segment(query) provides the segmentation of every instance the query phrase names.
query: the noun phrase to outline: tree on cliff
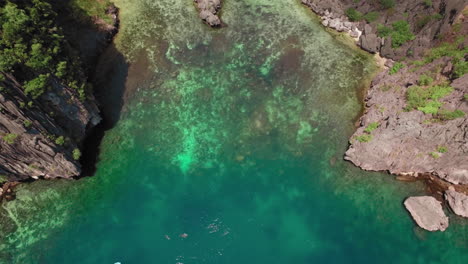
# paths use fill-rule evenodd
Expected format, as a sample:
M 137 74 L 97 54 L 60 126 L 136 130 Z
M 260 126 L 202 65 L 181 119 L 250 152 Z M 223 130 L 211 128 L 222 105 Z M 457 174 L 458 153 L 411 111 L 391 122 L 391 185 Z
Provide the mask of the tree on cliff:
M 49 3 L 42 0 L 35 0 L 15 1 L 0 1 L 0 71 L 12 73 L 15 78 L 24 84 L 25 92 L 35 99 L 47 90 L 49 83 L 49 77 L 57 76 L 61 83 L 77 90 L 83 100 L 85 97 L 86 79 L 82 71 L 80 61 L 63 36 L 62 29 L 56 24 L 57 14 Z

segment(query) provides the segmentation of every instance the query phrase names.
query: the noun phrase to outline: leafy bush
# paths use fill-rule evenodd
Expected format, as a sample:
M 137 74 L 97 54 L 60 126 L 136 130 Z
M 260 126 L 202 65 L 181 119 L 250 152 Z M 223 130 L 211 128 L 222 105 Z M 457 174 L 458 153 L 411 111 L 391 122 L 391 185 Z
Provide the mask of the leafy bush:
M 58 136 L 60 137 L 56 138 L 55 143 L 58 145 L 62 145 L 66 142 L 65 141 L 63 136 Z
M 392 47 L 395 48 L 399 47 L 408 41 L 413 40 L 415 37 L 413 33 L 411 32 L 409 23 L 407 21 L 402 20 L 398 21 L 397 21 L 392 24 L 392 28 L 387 27 L 383 25 L 379 24 L 377 28 L 378 34 L 381 37 L 386 37 L 391 36 L 392 40 Z
M 451 111 L 444 110 L 440 110 L 438 114 L 440 119 L 443 120 L 453 120 L 459 118 L 461 118 L 465 116 L 465 112 L 462 111 L 458 109 L 457 110 Z
M 0 1 L 0 71 L 9 72 L 19 81 L 26 84 L 25 92 L 35 98 L 41 95 L 45 89 L 45 75 L 49 76 L 53 74 L 60 78 L 62 83 L 67 83 L 74 80 L 78 82 L 80 88 L 82 83 L 86 83 L 86 78 L 82 69 L 80 59 L 75 52 L 67 42 L 61 28 L 57 23 L 57 14 L 53 9 L 60 10 L 71 3 L 61 3 L 65 1 L 30 0 L 14 1 L 12 0 Z M 102 5 L 102 1 L 87 0 L 90 2 L 100 2 L 99 5 Z M 67 65 L 65 61 L 73 61 L 73 64 Z
M 18 135 L 13 133 L 9 133 L 5 135 L 4 134 L 3 139 L 4 141 L 9 144 L 13 144 L 18 136 Z
M 381 24 L 378 24 L 377 29 L 378 36 L 382 37 L 386 37 L 391 35 L 392 29 Z
M 432 0 L 424 0 L 424 2 L 423 2 L 426 7 L 432 7 Z
M 424 106 L 423 106 L 416 108 L 420 111 L 421 111 L 426 114 L 437 114 L 439 110 L 442 105 L 442 103 L 438 101 L 428 100 L 430 101 L 425 102 Z
M 358 21 L 363 19 L 363 14 L 355 9 L 353 8 L 348 8 L 345 12 L 345 13 L 351 21 Z
M 437 149 L 438 152 L 441 153 L 446 153 L 448 150 L 448 148 L 444 146 L 438 146 Z
M 425 74 L 424 74 L 422 75 L 421 75 L 418 82 L 420 86 L 421 85 L 424 86 L 431 85 L 434 80 L 433 79 L 433 78 Z
M 393 8 L 395 5 L 395 1 L 393 0 L 381 0 L 379 1 L 382 6 L 387 9 L 389 8 Z
M 362 143 L 369 142 L 372 140 L 372 135 L 368 134 L 362 134 L 364 135 L 357 136 L 354 138 L 358 141 Z
M 373 12 L 366 13 L 363 17 L 368 23 L 371 23 L 378 19 L 380 14 L 377 12 L 373 11 Z
M 438 153 L 434 152 L 430 152 L 429 155 L 431 155 L 434 159 L 438 159 L 440 156 Z
M 409 87 L 406 94 L 407 104 L 406 110 L 409 111 L 415 109 L 422 111 L 426 113 L 436 114 L 442 105 L 438 100 L 449 94 L 453 91 L 453 88 L 449 86 L 440 85 L 438 86 L 433 86 L 425 88 L 418 86 L 413 86 Z
M 371 123 L 367 126 L 365 130 L 364 130 L 365 132 L 370 134 L 371 133 L 380 126 L 380 123 L 378 122 L 374 122 L 372 123 Z
M 435 13 L 432 17 L 434 19 L 439 20 L 443 19 L 443 15 L 439 13 Z
M 413 40 L 415 37 L 413 33 L 411 32 L 410 27 L 407 21 L 402 20 L 392 23 L 393 31 L 391 34 L 392 40 L 392 47 L 394 48 L 398 47 L 402 45 L 408 41 Z
M 26 128 L 29 128 L 32 124 L 33 123 L 29 120 L 25 120 L 24 119 L 23 124 Z
M 391 75 L 398 73 L 400 69 L 404 68 L 405 65 L 403 63 L 397 62 L 390 68 L 389 73 Z
M 45 92 L 48 86 L 49 78 L 49 76 L 44 74 L 40 74 L 37 78 L 32 79 L 32 80 L 27 82 L 24 86 L 24 90 L 27 95 L 31 95 L 35 100 L 37 98 Z
M 8 177 L 5 175 L 0 175 L 0 184 L 2 184 L 7 181 L 8 181 Z
M 81 156 L 81 151 L 77 148 L 75 148 L 72 153 L 74 161 L 75 160 L 79 160 Z
M 464 41 L 464 36 L 461 36 L 456 42 L 452 43 L 444 43 L 437 47 L 430 50 L 425 57 L 424 62 L 429 63 L 437 59 L 442 57 L 447 56 L 452 58 L 452 62 L 454 66 L 454 71 L 453 73 L 456 78 L 460 77 L 467 73 L 468 73 L 468 62 L 465 61 L 464 57 L 468 52 L 468 46 L 461 49 L 457 46 Z

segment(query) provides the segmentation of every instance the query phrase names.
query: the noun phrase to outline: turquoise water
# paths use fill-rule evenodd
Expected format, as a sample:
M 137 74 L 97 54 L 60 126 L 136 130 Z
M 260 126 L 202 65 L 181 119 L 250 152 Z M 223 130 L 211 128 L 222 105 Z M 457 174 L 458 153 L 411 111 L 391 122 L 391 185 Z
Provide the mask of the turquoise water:
M 425 232 L 416 227 L 401 205 L 406 196 L 425 193 L 422 183 L 408 184 L 394 181 L 390 175 L 364 172 L 341 160 L 361 108 L 359 94 L 375 68 L 372 58 L 349 45 L 344 37 L 327 33 L 307 9 L 294 0 L 226 0 L 222 16 L 228 27 L 217 30 L 209 29 L 198 20 L 191 1 L 117 0 L 121 9 L 122 29 L 116 41 L 117 49 L 126 55 L 131 64 L 128 72 L 126 102 L 119 123 L 105 135 L 96 175 L 76 181 L 42 181 L 18 187 L 18 199 L 2 205 L 1 217 L 0 256 L 5 263 L 356 263 L 468 263 L 468 228 L 460 218 L 451 217 L 451 227 L 444 233 Z

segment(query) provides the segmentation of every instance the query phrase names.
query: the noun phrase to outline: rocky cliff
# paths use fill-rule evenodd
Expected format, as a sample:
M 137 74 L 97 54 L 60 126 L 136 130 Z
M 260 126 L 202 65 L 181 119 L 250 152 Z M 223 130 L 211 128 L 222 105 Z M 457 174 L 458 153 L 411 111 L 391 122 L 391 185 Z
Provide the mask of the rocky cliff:
M 98 105 L 93 95 L 91 88 L 86 88 L 86 97 L 76 87 L 76 83 L 59 75 L 59 73 L 45 74 L 48 70 L 42 69 L 32 71 L 28 69 L 21 62 L 15 64 L 7 70 L 0 71 L 0 168 L 1 182 L 21 181 L 40 178 L 72 178 L 80 175 L 81 171 L 80 159 L 82 143 L 89 131 L 101 121 Z M 114 6 L 109 6 L 106 11 L 109 18 L 107 23 L 97 17 L 83 17 L 81 13 L 75 17 L 69 14 L 76 11 L 61 3 L 46 7 L 59 14 L 54 21 L 55 25 L 54 30 L 58 27 L 63 28 L 65 49 L 74 56 L 68 58 L 62 55 L 69 64 L 76 64 L 81 73 L 80 78 L 89 79 L 99 55 L 109 43 L 116 32 L 118 23 L 117 10 Z M 46 89 L 35 96 L 26 88 L 28 84 L 23 75 L 36 74 L 36 71 L 47 76 Z M 7 45 L 3 43 L 1 56 L 6 53 Z M 21 10 L 22 6 L 18 6 L 16 10 Z M 32 65 L 27 61 L 25 65 Z
M 468 1 L 454 0 L 411 1 L 392 1 L 301 0 L 322 18 L 322 24 L 341 32 L 346 32 L 356 39 L 356 44 L 368 52 L 377 53 L 386 58 L 385 69 L 375 77 L 365 97 L 365 111 L 358 123 L 358 128 L 350 139 L 350 146 L 344 158 L 365 170 L 378 171 L 387 171 L 393 174 L 408 177 L 421 177 L 438 186 L 433 194 L 439 199 L 443 199 L 442 191 L 453 208 L 457 208 L 456 214 L 466 216 L 461 213 L 468 189 L 468 41 L 466 37 L 468 33 Z M 419 220 L 419 216 L 425 215 L 427 221 L 439 221 L 431 216 L 431 210 L 437 209 L 439 214 L 445 219 L 444 212 L 430 204 L 426 206 L 416 203 L 408 208 L 417 223 L 428 231 L 445 230 L 448 220 L 442 228 L 429 228 Z M 454 196 L 455 188 L 458 192 Z

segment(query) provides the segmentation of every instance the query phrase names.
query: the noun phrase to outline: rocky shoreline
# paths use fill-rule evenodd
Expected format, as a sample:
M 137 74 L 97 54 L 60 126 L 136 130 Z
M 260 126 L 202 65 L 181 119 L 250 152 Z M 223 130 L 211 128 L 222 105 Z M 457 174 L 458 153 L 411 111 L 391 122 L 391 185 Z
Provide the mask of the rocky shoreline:
M 458 37 L 467 35 L 468 30 L 467 19 L 468 1 L 447 0 L 432 1 L 430 6 L 421 2 L 405 1 L 398 1 L 390 12 L 377 3 L 355 3 L 355 1 L 339 1 L 301 0 L 305 5 L 322 18 L 322 24 L 337 31 L 347 33 L 356 40 L 356 44 L 370 53 L 378 53 L 387 60 L 385 69 L 374 78 L 365 98 L 365 111 L 359 122 L 357 130 L 350 139 L 350 146 L 344 158 L 364 170 L 389 172 L 408 181 L 412 178 L 428 180 L 437 185 L 436 192 L 430 194 L 438 198 L 439 202 L 430 196 L 408 198 L 404 204 L 417 224 L 424 229 L 431 231 L 444 231 L 448 226 L 448 219 L 442 209 L 441 200 L 445 198 L 452 212 L 460 217 L 468 217 L 468 101 L 468 75 L 465 70 L 456 69 L 456 63 L 465 65 L 468 40 Z M 392 45 L 392 36 L 381 37 L 379 31 L 383 28 L 392 29 L 397 21 L 406 21 L 413 34 L 407 41 L 398 46 Z M 372 22 L 362 18 L 371 13 L 377 14 Z M 350 22 L 350 16 L 357 16 L 363 15 L 359 21 Z M 457 50 L 466 55 L 457 57 L 453 55 Z
M 51 77 L 50 88 L 43 94 L 33 100 L 24 92 L 24 87 L 12 74 L 5 72 L 0 72 L 2 79 L 0 83 L 4 91 L 0 95 L 0 131 L 3 137 L 0 141 L 0 175 L 4 184 L 0 189 L 0 198 L 12 199 L 14 195 L 12 190 L 18 183 L 43 178 L 73 178 L 81 175 L 80 155 L 83 142 L 92 129 L 102 121 L 97 101 L 91 92 L 83 100 L 75 89 L 63 84 L 58 77 Z M 91 18 L 89 23 L 82 23 L 78 25 L 68 17 L 58 17 L 59 22 L 66 30 L 69 26 L 75 29 L 72 33 L 68 29 L 67 34 L 77 35 L 67 35 L 68 41 L 73 41 L 72 45 L 78 52 L 89 75 L 94 70 L 97 59 L 104 50 L 111 42 L 118 30 L 119 21 L 118 16 L 118 10 L 113 4 L 107 7 L 106 13 L 111 19 L 113 24 L 109 24 L 98 18 Z

